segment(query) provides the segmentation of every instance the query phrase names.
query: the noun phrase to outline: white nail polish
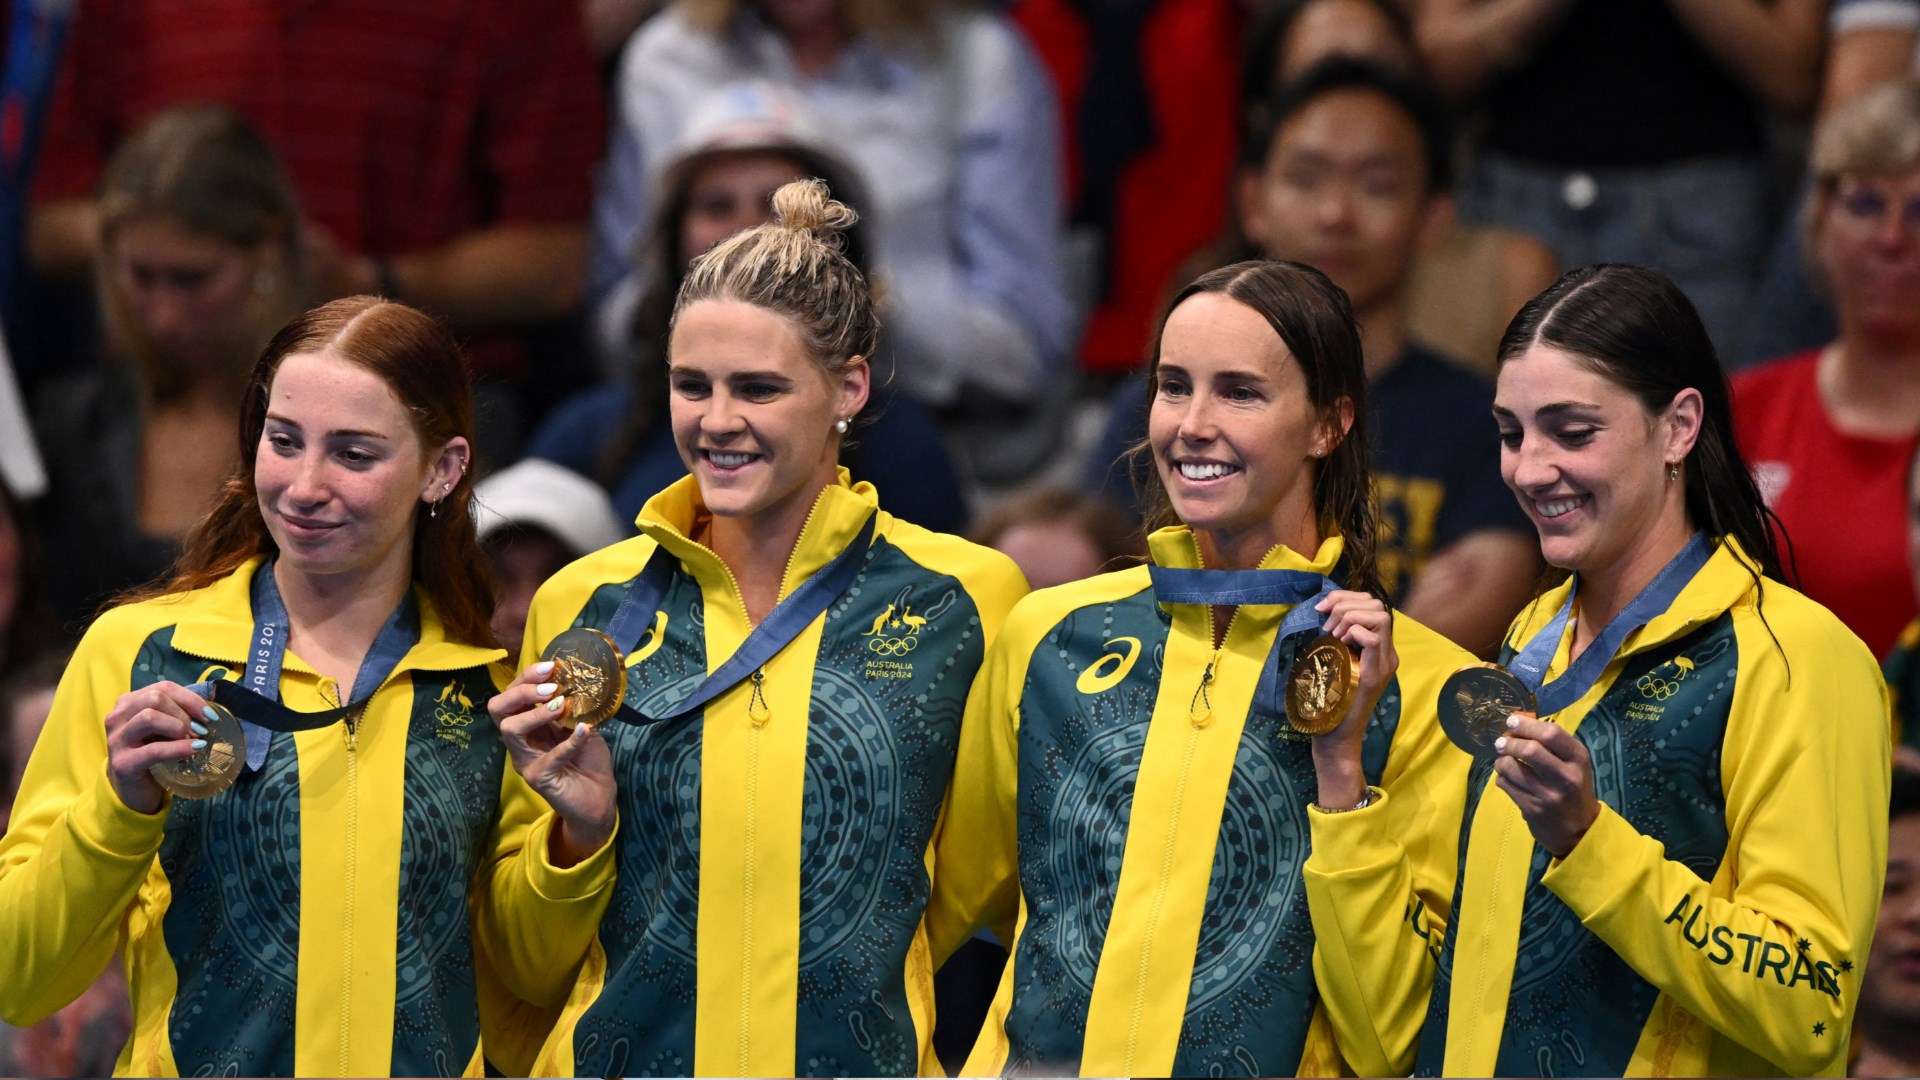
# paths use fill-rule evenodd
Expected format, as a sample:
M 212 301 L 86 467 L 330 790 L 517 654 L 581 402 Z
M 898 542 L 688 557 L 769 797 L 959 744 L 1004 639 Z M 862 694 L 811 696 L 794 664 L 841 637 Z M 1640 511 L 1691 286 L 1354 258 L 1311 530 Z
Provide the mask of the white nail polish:
M 1509 715 L 1506 720 L 1506 725 L 1509 730 L 1515 729 L 1519 726 L 1520 720 L 1518 716 L 1514 715 Z
M 550 673 L 554 666 L 554 661 L 543 661 L 530 666 L 529 670 L 536 676 L 544 676 Z
M 1500 736 L 1494 741 L 1493 746 L 1496 752 L 1504 752 L 1508 741 L 1505 736 Z
M 554 694 L 558 688 L 556 683 L 550 682 L 546 682 L 536 685 L 536 692 L 544 696 Z

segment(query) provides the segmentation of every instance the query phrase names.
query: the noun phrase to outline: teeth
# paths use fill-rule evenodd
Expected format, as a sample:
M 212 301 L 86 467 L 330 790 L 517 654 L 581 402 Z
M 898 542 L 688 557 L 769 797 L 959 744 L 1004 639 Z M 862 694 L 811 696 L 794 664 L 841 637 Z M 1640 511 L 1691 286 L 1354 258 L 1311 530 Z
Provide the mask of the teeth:
M 1581 498 L 1572 498 L 1550 502 L 1538 503 L 1537 506 L 1542 517 L 1551 519 L 1564 515 L 1579 506 L 1581 502 Z
M 1207 463 L 1201 464 L 1184 462 L 1177 465 L 1182 476 L 1191 480 L 1203 480 L 1217 478 L 1238 470 L 1235 466 L 1216 463 Z
M 733 453 L 714 451 L 709 451 L 708 456 L 711 462 L 720 468 L 732 468 L 742 466 L 752 459 L 753 455 L 746 453 Z

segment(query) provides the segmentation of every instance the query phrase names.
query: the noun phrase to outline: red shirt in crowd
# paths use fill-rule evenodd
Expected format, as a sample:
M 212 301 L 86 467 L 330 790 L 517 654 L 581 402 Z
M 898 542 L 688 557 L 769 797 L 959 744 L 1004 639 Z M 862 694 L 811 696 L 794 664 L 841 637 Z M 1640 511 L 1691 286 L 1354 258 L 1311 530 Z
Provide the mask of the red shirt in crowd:
M 1799 589 L 1832 611 L 1879 656 L 1885 656 L 1917 610 L 1912 574 L 1907 559 L 1906 475 L 1920 436 L 1891 439 L 1851 435 L 1836 429 L 1822 402 L 1816 380 L 1818 350 L 1778 360 L 1737 375 L 1733 380 L 1736 439 L 1764 495 L 1790 535 L 1800 577 Z
M 349 251 L 385 256 L 436 247 L 484 224 L 585 222 L 591 202 L 591 173 L 604 137 L 600 88 L 575 1 L 406 0 L 109 0 L 81 5 L 69 40 L 34 186 L 35 202 L 92 195 L 107 157 L 143 120 L 164 107 L 185 102 L 220 102 L 236 109 L 273 144 L 297 186 L 305 211 Z

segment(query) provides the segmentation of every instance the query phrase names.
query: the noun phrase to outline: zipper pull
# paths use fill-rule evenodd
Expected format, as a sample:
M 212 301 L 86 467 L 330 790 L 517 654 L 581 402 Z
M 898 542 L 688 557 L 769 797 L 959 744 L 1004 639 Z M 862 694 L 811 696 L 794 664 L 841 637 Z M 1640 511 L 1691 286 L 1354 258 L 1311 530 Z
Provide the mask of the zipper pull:
M 752 690 L 748 706 L 748 714 L 751 721 L 757 726 L 762 726 L 770 720 L 771 713 L 764 691 L 764 669 L 755 671 L 751 677 Z
M 1201 680 L 1190 705 L 1189 720 L 1196 729 L 1204 729 L 1210 724 L 1212 713 L 1208 689 L 1213 678 L 1214 668 L 1219 656 L 1217 650 L 1204 668 Z
M 345 731 L 346 749 L 351 753 L 357 749 L 357 724 L 358 716 L 354 714 L 349 714 L 345 721 Z

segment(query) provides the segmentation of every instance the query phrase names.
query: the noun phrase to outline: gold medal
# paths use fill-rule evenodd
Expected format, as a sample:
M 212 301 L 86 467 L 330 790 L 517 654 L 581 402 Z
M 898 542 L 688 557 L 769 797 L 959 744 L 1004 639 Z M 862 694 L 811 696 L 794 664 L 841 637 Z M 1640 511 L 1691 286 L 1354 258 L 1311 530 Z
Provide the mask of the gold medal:
M 1537 714 L 1536 697 L 1518 677 L 1496 664 L 1482 663 L 1467 666 L 1450 675 L 1440 689 L 1437 711 L 1441 728 L 1455 745 L 1478 760 L 1487 761 L 1495 756 L 1494 741 L 1505 733 L 1507 717 L 1513 713 Z
M 182 799 L 202 799 L 214 796 L 230 787 L 239 774 L 246 757 L 245 734 L 234 714 L 221 705 L 212 704 L 210 717 L 202 717 L 209 733 L 203 737 L 206 745 L 186 758 L 157 762 L 150 766 L 150 774 L 169 794 Z
M 579 627 L 560 632 L 550 642 L 540 658 L 555 664 L 548 680 L 558 684 L 566 698 L 564 711 L 554 721 L 567 729 L 583 724 L 589 727 L 599 727 L 617 712 L 625 696 L 627 673 L 622 653 L 609 636 L 598 629 Z
M 1337 728 L 1344 719 L 1358 688 L 1359 675 L 1357 659 L 1344 642 L 1323 632 L 1296 647 L 1286 693 L 1286 716 L 1293 731 L 1312 736 L 1323 735 Z

